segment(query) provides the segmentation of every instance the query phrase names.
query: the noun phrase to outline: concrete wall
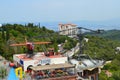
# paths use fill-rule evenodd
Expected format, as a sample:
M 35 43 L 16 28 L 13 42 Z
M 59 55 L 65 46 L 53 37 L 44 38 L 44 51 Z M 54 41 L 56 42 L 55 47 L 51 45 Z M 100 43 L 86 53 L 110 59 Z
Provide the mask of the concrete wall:
M 51 64 L 57 64 L 66 63 L 68 61 L 67 58 L 68 57 L 62 57 L 58 58 L 51 58 Z

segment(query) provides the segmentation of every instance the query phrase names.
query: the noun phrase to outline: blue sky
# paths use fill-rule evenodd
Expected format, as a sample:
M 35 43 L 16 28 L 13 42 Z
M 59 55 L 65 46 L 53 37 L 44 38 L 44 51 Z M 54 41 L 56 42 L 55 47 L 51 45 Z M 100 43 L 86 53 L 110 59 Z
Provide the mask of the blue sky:
M 120 19 L 120 0 L 0 0 L 0 23 L 13 22 L 49 22 L 60 21 L 64 21 L 69 22 L 82 20 L 95 21 L 102 21 L 116 19 Z

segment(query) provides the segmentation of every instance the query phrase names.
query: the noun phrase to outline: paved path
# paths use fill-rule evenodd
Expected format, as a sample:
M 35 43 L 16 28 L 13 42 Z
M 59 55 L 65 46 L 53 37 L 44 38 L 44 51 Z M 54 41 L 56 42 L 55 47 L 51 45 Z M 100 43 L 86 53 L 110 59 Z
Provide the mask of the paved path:
M 65 53 L 65 56 L 72 57 L 74 54 L 75 53 L 79 51 L 79 42 L 75 47 Z

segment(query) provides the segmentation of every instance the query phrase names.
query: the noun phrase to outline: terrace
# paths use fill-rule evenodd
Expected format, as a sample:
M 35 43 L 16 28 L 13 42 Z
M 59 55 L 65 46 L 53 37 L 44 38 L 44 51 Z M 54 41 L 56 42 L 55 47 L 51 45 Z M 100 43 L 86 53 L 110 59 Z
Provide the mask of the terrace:
M 33 79 L 49 80 L 59 80 L 63 79 L 68 80 L 76 80 L 77 76 L 75 73 L 75 68 L 74 70 L 75 66 L 76 65 L 67 64 L 69 63 L 65 63 L 63 64 L 55 64 L 47 65 L 32 67 L 30 67 L 32 70 L 31 74 Z

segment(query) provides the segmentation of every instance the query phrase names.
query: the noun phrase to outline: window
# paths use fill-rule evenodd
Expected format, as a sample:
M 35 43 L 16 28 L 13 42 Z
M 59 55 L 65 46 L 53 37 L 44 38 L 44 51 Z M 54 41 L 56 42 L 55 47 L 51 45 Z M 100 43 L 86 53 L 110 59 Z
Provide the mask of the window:
M 91 80 L 94 80 L 94 78 L 95 77 L 91 76 Z
M 66 30 L 68 27 L 69 26 L 66 26 Z

